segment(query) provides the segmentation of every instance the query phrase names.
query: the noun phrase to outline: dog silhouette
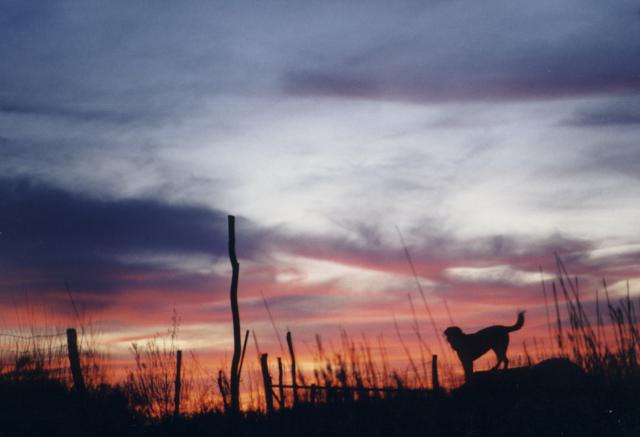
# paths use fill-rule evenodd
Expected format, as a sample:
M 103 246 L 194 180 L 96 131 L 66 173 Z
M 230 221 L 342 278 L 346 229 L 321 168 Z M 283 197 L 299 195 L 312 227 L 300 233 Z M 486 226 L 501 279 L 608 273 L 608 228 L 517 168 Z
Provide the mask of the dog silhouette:
M 520 311 L 516 323 L 511 326 L 496 325 L 485 328 L 472 334 L 466 334 L 457 326 L 448 327 L 444 332 L 447 340 L 456 352 L 463 366 L 465 377 L 465 381 L 469 381 L 473 373 L 473 361 L 480 357 L 490 350 L 493 350 L 496 355 L 498 361 L 492 370 L 498 369 L 500 364 L 504 364 L 504 369 L 508 368 L 509 361 L 506 355 L 509 343 L 509 333 L 521 329 L 524 323 L 524 311 Z

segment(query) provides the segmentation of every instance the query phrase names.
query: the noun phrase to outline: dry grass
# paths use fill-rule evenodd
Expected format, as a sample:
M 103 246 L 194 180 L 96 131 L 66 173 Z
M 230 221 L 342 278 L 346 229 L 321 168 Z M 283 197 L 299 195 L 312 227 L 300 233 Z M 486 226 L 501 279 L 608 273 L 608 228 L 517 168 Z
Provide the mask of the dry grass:
M 562 260 L 556 256 L 557 268 L 557 277 L 552 283 L 556 319 L 555 328 L 548 327 L 554 332 L 558 355 L 571 359 L 590 373 L 616 379 L 639 375 L 638 356 L 640 349 L 640 320 L 628 286 L 626 295 L 616 300 L 611 298 L 606 281 L 602 282 L 606 304 L 606 317 L 602 314 L 599 289 L 595 291 L 595 314 L 588 315 L 579 286 L 578 277 L 571 278 Z M 561 304 L 564 303 L 566 318 L 561 317 Z

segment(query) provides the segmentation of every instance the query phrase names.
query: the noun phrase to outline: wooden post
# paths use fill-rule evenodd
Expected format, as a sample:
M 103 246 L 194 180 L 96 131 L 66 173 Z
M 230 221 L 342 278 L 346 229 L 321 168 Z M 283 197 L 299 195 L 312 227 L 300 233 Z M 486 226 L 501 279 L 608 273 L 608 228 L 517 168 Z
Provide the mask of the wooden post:
M 438 391 L 440 390 L 439 377 L 438 372 L 437 355 L 434 354 L 432 357 L 432 387 L 433 391 Z
M 182 351 L 178 349 L 176 356 L 176 370 L 174 392 L 174 419 L 178 419 L 180 415 L 180 402 L 181 380 L 182 356 Z
M 274 410 L 273 399 L 273 393 L 272 382 L 271 377 L 269 373 L 268 362 L 268 353 L 263 353 L 260 358 L 264 387 L 266 406 L 266 414 L 272 414 Z
M 310 393 L 310 402 L 313 404 L 317 403 L 316 402 L 317 391 L 317 387 L 316 384 L 312 384 L 311 386 Z
M 85 390 L 84 380 L 83 380 L 77 343 L 77 332 L 73 327 L 66 330 L 69 362 L 73 380 L 74 388 L 79 394 L 84 394 Z
M 228 248 L 231 266 L 232 266 L 232 277 L 230 289 L 230 299 L 233 323 L 234 349 L 231 365 L 231 380 L 230 384 L 231 406 L 231 410 L 233 414 L 239 414 L 240 410 L 239 387 L 240 383 L 239 372 L 239 364 L 241 356 L 241 346 L 240 321 L 237 292 L 238 293 L 239 264 L 237 260 L 235 246 L 235 217 L 232 215 L 228 215 L 228 231 L 229 235 Z
M 292 340 L 291 333 L 289 330 L 286 335 L 286 338 L 290 355 L 291 361 L 292 389 L 293 387 L 293 406 L 297 405 L 298 397 L 297 388 L 296 367 L 296 363 L 294 350 Z
M 280 408 L 283 409 L 285 408 L 285 396 L 283 382 L 283 368 L 281 356 L 277 358 L 278 364 L 278 380 L 279 390 Z

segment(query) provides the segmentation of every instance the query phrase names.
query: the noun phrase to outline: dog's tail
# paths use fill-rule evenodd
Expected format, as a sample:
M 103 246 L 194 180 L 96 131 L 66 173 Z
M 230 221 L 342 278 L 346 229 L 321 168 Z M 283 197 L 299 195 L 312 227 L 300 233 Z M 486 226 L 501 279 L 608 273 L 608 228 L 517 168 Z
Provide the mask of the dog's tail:
M 518 317 L 516 323 L 508 328 L 509 333 L 510 332 L 515 331 L 521 329 L 524 323 L 524 315 L 525 311 L 521 311 L 518 313 Z

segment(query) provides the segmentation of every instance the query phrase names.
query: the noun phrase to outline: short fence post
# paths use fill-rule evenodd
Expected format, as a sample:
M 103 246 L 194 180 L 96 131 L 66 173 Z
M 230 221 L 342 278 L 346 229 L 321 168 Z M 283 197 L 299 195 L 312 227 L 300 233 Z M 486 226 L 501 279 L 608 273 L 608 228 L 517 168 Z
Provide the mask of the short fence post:
M 286 338 L 290 355 L 291 361 L 292 386 L 293 392 L 293 406 L 297 405 L 298 397 L 297 388 L 296 367 L 296 363 L 294 350 L 292 340 L 291 333 L 290 331 L 286 333 Z
M 317 388 L 316 384 L 312 384 L 310 390 L 310 402 L 313 404 L 317 403 L 316 402 L 317 392 Z
M 440 390 L 439 377 L 438 372 L 437 355 L 434 354 L 432 357 L 432 387 L 433 391 L 438 391 Z
M 277 357 L 278 365 L 278 376 L 279 394 L 279 398 L 280 408 L 283 409 L 285 408 L 285 396 L 283 384 L 283 366 L 281 357 Z
M 268 360 L 268 354 L 264 352 L 261 356 L 260 361 L 262 372 L 264 386 L 266 406 L 266 413 L 269 414 L 273 413 L 274 408 L 273 403 L 273 393 L 271 377 L 269 373 L 267 358 Z
M 67 339 L 68 355 L 75 391 L 81 394 L 84 394 L 85 390 L 84 380 L 83 380 L 77 341 L 77 332 L 73 327 L 66 330 Z
M 174 398 L 174 419 L 178 419 L 180 415 L 180 402 L 181 380 L 182 354 L 182 350 L 178 350 L 176 354 L 176 373 L 175 377 Z

